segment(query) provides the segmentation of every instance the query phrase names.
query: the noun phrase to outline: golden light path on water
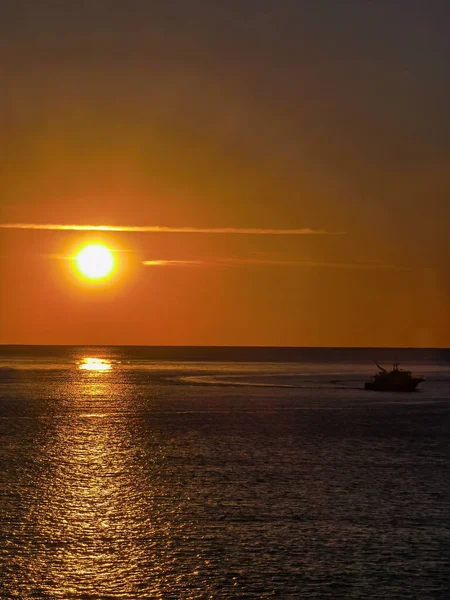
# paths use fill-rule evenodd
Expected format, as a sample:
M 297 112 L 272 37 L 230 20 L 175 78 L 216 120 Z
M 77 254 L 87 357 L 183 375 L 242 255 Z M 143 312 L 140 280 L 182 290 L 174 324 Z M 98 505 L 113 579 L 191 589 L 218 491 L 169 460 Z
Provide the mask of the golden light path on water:
M 62 384 L 58 391 L 60 416 L 51 440 L 45 444 L 45 462 L 47 466 L 40 479 L 37 492 L 45 507 L 34 519 L 35 537 L 46 541 L 32 574 L 33 584 L 46 598 L 57 589 L 57 598 L 82 597 L 76 594 L 83 589 L 86 598 L 110 597 L 128 599 L 137 598 L 145 563 L 155 561 L 158 552 L 165 552 L 157 542 L 167 537 L 166 528 L 171 528 L 170 520 L 163 517 L 158 527 L 154 506 L 155 479 L 145 476 L 145 468 L 134 448 L 139 445 L 139 435 L 135 435 L 128 416 L 132 409 L 133 399 L 119 369 L 113 369 L 114 362 L 103 358 L 84 356 L 77 361 L 77 368 L 71 379 Z M 161 598 L 159 579 L 157 575 L 147 589 L 153 598 Z M 153 551 L 148 541 L 154 535 L 157 550 Z M 54 558 L 48 560 L 49 550 Z

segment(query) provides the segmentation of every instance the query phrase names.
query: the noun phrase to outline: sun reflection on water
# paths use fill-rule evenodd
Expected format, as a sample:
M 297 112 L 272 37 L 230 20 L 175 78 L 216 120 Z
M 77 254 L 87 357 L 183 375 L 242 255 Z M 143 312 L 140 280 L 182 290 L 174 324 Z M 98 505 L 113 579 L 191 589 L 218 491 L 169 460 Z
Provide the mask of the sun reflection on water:
M 50 442 L 46 439 L 43 462 L 46 466 L 39 477 L 36 494 L 40 499 L 38 511 L 33 512 L 33 525 L 38 539 L 44 539 L 52 551 L 52 560 L 43 552 L 37 557 L 32 575 L 40 584 L 41 597 L 96 597 L 137 598 L 135 587 L 140 577 L 137 565 L 144 560 L 143 540 L 147 539 L 151 528 L 151 489 L 136 468 L 135 446 L 131 441 L 128 417 L 131 399 L 122 381 L 120 369 L 115 369 L 116 361 L 79 355 L 77 362 L 77 370 L 58 390 L 64 418 L 57 419 Z M 45 579 L 39 580 L 41 572 L 45 573 Z
M 79 369 L 83 370 L 92 371 L 109 371 L 112 369 L 112 365 L 110 361 L 103 359 L 96 358 L 90 357 L 85 357 L 79 365 Z

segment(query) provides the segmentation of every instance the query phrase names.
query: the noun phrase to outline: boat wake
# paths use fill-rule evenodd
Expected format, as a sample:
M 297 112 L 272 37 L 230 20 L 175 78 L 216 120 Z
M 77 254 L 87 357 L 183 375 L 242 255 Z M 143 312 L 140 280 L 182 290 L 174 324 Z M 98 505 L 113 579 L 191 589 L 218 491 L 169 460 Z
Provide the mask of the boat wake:
M 242 381 L 235 381 L 227 379 L 220 379 L 219 377 L 211 376 L 182 376 L 175 379 L 186 384 L 197 385 L 222 386 L 225 387 L 251 387 L 274 388 L 288 388 L 293 389 L 297 387 L 297 386 L 289 384 Z
M 346 385 L 342 382 L 335 380 L 327 382 L 320 381 L 316 383 L 311 381 L 303 383 L 284 383 L 278 382 L 274 383 L 257 381 L 239 380 L 230 379 L 229 377 L 222 379 L 220 376 L 191 375 L 172 378 L 172 380 L 187 385 L 194 385 L 226 387 L 241 387 L 264 388 L 287 389 L 323 389 L 362 390 L 361 385 L 357 386 L 353 385 Z

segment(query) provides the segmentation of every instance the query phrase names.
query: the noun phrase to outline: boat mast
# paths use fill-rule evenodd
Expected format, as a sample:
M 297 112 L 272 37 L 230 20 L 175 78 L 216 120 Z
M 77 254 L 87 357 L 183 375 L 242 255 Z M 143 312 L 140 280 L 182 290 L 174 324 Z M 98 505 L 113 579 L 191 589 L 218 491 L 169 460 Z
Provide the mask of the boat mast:
M 374 360 L 374 362 L 378 368 L 379 368 L 381 372 L 387 372 L 386 369 L 381 366 Z

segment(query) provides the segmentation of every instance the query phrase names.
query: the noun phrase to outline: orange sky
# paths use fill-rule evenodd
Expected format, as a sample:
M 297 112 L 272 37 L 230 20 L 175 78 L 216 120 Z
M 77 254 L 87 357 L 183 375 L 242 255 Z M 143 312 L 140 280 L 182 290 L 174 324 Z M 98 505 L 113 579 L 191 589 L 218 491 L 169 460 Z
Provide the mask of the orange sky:
M 340 8 L 330 1 L 300 6 L 298 2 L 231 4 L 229 10 L 180 1 L 158 9 L 137 1 L 125 13 L 121 2 L 75 3 L 69 16 L 57 3 L 42 0 L 38 8 L 20 0 L 6 4 L 0 19 L 3 56 L 7 56 L 2 99 L 2 152 L 0 156 L 0 224 L 108 225 L 120 228 L 168 227 L 169 231 L 119 231 L 97 232 L 31 228 L 0 228 L 0 343 L 55 344 L 407 346 L 450 346 L 450 246 L 448 240 L 450 177 L 449 87 L 445 74 L 450 54 L 446 26 L 448 9 L 425 7 L 403 11 L 389 2 L 351 2 Z M 81 243 L 101 239 L 117 251 L 121 271 L 105 285 L 87 285 L 73 275 L 69 257 Z

